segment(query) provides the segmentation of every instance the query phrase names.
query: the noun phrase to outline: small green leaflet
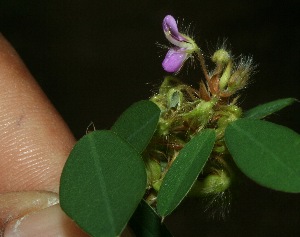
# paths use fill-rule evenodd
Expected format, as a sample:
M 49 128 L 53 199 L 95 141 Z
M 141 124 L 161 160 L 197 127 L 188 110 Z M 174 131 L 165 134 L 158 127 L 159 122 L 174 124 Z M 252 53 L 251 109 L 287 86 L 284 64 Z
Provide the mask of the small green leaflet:
M 170 214 L 179 204 L 187 194 L 191 188 L 205 164 L 209 157 L 211 152 L 214 145 L 216 135 L 214 130 L 210 129 L 205 129 L 189 141 L 179 153 L 177 157 L 169 169 L 165 176 L 160 189 L 158 193 L 157 202 L 157 211 L 160 216 L 164 217 Z
M 145 149 L 153 135 L 157 125 L 159 119 L 160 113 L 160 109 L 154 103 L 150 101 L 144 100 L 145 101 L 140 101 L 130 106 L 119 118 L 113 126 L 111 130 L 117 134 L 125 140 L 135 148 L 140 153 Z
M 285 99 L 280 99 L 273 101 L 260 105 L 257 106 L 245 112 L 243 115 L 244 118 L 259 119 L 261 119 L 286 107 L 297 101 L 295 98 L 283 98 Z
M 143 196 L 146 186 L 146 174 L 143 161 L 140 156 L 134 148 L 114 133 L 110 131 L 94 131 L 85 136 L 77 142 L 70 155 L 64 167 L 61 178 L 60 185 L 60 203 L 63 210 L 84 230 L 89 234 L 95 237 L 112 237 L 120 235 Z
M 300 135 L 289 128 L 265 121 L 249 119 L 240 119 L 229 124 L 225 132 L 225 142 L 238 167 L 250 178 L 261 185 L 272 189 L 287 192 L 296 193 L 300 193 Z

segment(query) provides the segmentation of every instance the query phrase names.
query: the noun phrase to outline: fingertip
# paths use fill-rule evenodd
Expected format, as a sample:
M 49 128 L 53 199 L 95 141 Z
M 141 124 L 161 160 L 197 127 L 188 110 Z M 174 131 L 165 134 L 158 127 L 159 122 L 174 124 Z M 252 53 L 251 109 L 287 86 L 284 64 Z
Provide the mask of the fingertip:
M 1 110 L 0 119 L 0 192 L 6 192 L 28 190 L 44 190 L 58 192 L 59 182 L 61 172 L 67 157 L 75 142 L 75 140 L 69 129 L 61 117 L 47 98 L 26 67 L 14 49 L 2 35 L 0 35 L 0 106 Z

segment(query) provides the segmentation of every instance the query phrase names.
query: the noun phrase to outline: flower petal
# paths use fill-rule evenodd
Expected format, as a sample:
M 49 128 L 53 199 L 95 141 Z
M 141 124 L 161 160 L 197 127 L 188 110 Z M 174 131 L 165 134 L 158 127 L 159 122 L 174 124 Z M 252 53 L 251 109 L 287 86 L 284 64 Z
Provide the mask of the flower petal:
M 186 41 L 188 40 L 179 33 L 176 21 L 173 16 L 169 15 L 167 15 L 164 19 L 162 24 L 164 32 L 167 38 L 170 42 L 174 44 L 170 39 L 171 38 L 175 40 L 181 42 Z
M 186 51 L 179 48 L 171 48 L 167 53 L 163 62 L 162 61 L 162 65 L 165 71 L 173 73 L 174 72 L 178 72 L 181 68 L 188 57 L 188 53 Z

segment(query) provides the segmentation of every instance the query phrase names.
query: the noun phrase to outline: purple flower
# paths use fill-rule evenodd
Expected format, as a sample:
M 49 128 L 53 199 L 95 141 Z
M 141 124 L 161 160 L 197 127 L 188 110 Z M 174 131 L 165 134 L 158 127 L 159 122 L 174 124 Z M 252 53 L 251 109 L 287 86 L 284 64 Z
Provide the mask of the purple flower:
M 173 16 L 169 15 L 167 15 L 164 19 L 162 24 L 165 35 L 169 42 L 173 44 L 175 46 L 171 48 L 170 48 L 166 55 L 164 60 L 162 63 L 162 65 L 165 71 L 170 72 L 178 72 L 181 68 L 186 60 L 197 50 L 198 50 L 198 47 L 193 40 L 189 37 L 179 32 L 178 29 L 177 24 Z

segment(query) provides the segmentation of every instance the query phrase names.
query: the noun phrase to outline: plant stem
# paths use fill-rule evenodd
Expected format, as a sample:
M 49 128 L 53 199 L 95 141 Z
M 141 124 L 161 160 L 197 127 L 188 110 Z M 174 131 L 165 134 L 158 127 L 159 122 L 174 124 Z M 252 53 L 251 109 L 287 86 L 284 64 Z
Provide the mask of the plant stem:
M 197 51 L 196 51 L 198 58 L 200 62 L 201 67 L 206 80 L 208 82 L 210 81 L 210 77 L 209 77 L 207 69 L 205 64 L 205 60 L 201 52 L 200 48 L 199 47 Z

